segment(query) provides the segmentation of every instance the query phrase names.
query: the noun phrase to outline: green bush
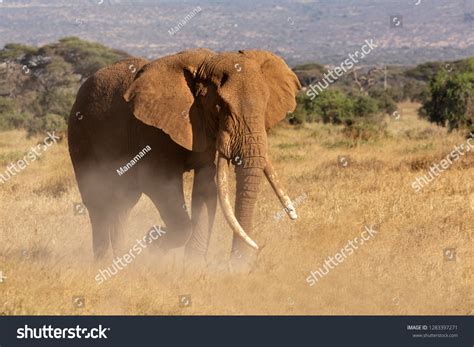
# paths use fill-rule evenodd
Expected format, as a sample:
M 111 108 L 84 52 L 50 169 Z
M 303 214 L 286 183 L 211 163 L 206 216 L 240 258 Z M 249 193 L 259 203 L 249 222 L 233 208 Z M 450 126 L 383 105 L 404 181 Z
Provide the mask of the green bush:
M 320 120 L 324 123 L 342 124 L 350 120 L 353 116 L 353 104 L 350 98 L 342 92 L 336 89 L 330 89 L 326 90 L 315 98 L 310 105 L 311 111 L 317 115 L 315 118 L 316 121 Z
M 343 134 L 352 140 L 363 141 L 379 137 L 384 134 L 385 124 L 383 119 L 383 115 L 380 111 L 379 100 L 359 94 L 355 95 L 351 95 L 335 88 L 326 90 L 320 94 L 312 101 L 303 94 L 297 98 L 297 107 L 292 117 L 293 123 L 312 122 L 320 122 L 326 124 L 343 125 Z
M 13 113 L 0 113 L 0 130 L 2 131 L 16 129 L 25 127 L 31 119 L 31 115 L 26 113 L 19 113 L 21 114 Z
M 354 97 L 353 104 L 353 113 L 355 117 L 370 117 L 374 115 L 378 112 L 378 106 L 377 101 L 372 98 L 360 95 Z
M 0 60 L 14 59 L 17 58 L 22 55 L 27 54 L 34 54 L 37 52 L 37 48 L 25 45 L 13 43 L 7 43 L 4 47 L 4 48 L 0 50 Z
M 405 72 L 405 74 L 407 77 L 422 81 L 430 81 L 438 72 L 443 66 L 443 62 L 428 62 L 419 65 Z
M 369 96 L 375 100 L 380 111 L 385 113 L 389 115 L 392 115 L 397 109 L 397 105 L 390 94 L 382 89 L 374 89 L 370 91 L 369 92 Z
M 414 80 L 408 80 L 403 87 L 403 96 L 404 100 L 409 100 L 415 102 L 425 102 L 429 95 L 429 90 L 426 83 Z
M 360 94 L 354 95 L 349 95 L 338 89 L 327 89 L 312 100 L 302 94 L 297 97 L 297 106 L 294 117 L 303 121 L 314 122 L 312 121 L 334 124 L 351 124 L 355 118 L 360 118 L 369 117 L 379 113 L 379 104 L 377 100 L 369 96 L 365 96 Z
M 35 117 L 29 120 L 28 125 L 27 123 L 26 128 L 29 137 L 39 133 L 54 132 L 60 136 L 64 135 L 66 133 L 67 125 L 63 117 L 59 115 L 55 114 L 48 114 L 43 117 Z
M 345 136 L 353 140 L 359 141 L 367 141 L 381 137 L 384 133 L 385 129 L 385 124 L 383 119 L 383 115 L 379 112 L 378 102 L 374 99 L 366 96 L 359 95 L 354 97 L 352 102 L 353 106 L 353 110 L 352 112 L 354 116 L 349 123 L 347 120 L 343 132 Z
M 41 94 L 39 98 L 32 103 L 31 108 L 33 112 L 41 117 L 46 115 L 50 113 L 62 116 L 66 121 L 68 117 L 75 98 L 76 92 L 71 89 L 59 88 L 55 88 Z
M 13 99 L 5 97 L 0 97 L 0 130 L 9 130 L 17 128 L 23 128 L 28 121 L 30 117 L 28 114 L 19 112 L 17 107 Z
M 0 114 L 10 114 L 15 112 L 16 107 L 14 101 L 10 98 L 4 97 L 0 97 Z
M 403 86 L 393 86 L 389 88 L 387 88 L 386 92 L 391 98 L 395 103 L 401 102 L 405 99 L 403 90 Z
M 472 70 L 455 73 L 450 74 L 444 70 L 440 70 L 436 76 L 430 81 L 430 95 L 420 111 L 420 115 L 439 125 L 448 127 L 449 131 L 460 128 L 470 128 L 473 126 L 472 105 L 474 98 L 474 65 Z M 471 69 L 470 65 L 466 66 Z

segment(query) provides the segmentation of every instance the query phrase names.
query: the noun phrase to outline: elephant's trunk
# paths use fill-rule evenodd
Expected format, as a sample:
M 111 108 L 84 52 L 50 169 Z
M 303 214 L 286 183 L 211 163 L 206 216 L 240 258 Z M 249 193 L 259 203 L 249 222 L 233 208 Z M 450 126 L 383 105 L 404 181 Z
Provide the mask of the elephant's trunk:
M 240 224 L 247 234 L 252 235 L 254 230 L 254 212 L 266 163 L 266 135 L 264 131 L 260 133 L 252 133 L 245 135 L 241 151 L 241 159 L 235 163 L 236 173 L 236 188 L 235 215 Z M 245 253 L 245 247 L 243 247 L 241 240 L 234 239 L 233 247 L 234 251 Z
M 254 227 L 254 212 L 258 195 L 260 191 L 260 183 L 265 172 L 265 174 L 273 189 L 291 219 L 297 219 L 296 212 L 289 197 L 285 192 L 271 163 L 267 156 L 266 149 L 267 140 L 265 131 L 249 133 L 243 136 L 243 141 L 240 147 L 239 156 L 234 158 L 236 167 L 236 189 L 235 214 L 232 210 L 229 198 L 228 166 L 229 166 L 228 160 L 231 146 L 222 146 L 222 151 L 219 151 L 217 167 L 217 183 L 220 203 L 225 217 L 232 229 L 241 238 L 234 238 L 233 246 L 233 250 L 242 253 L 246 253 L 245 243 L 258 250 L 257 244 L 248 235 L 252 235 Z
M 228 160 L 220 153 L 219 153 L 217 165 L 217 184 L 219 199 L 224 215 L 227 221 L 234 232 L 239 236 L 248 244 L 258 250 L 258 245 L 249 237 L 245 230 L 241 225 L 232 210 L 229 198 L 228 189 Z
M 242 166 L 236 166 L 236 189 L 235 212 L 236 217 L 243 229 L 250 235 L 252 235 L 254 230 L 254 212 L 258 195 L 260 191 L 260 183 L 263 176 L 263 167 L 245 167 L 243 162 Z M 234 251 L 244 252 L 240 240 L 234 239 L 233 247 Z

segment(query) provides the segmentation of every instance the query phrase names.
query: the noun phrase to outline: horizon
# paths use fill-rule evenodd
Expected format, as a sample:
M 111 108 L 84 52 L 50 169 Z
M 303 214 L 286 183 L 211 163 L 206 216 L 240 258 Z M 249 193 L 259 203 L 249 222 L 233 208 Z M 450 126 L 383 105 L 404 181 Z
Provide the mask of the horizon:
M 423 0 L 374 2 L 366 0 L 321 1 L 265 1 L 254 4 L 246 0 L 237 4 L 229 1 L 190 1 L 183 3 L 159 0 L 145 0 L 132 3 L 128 0 L 96 0 L 79 3 L 75 1 L 66 3 L 59 0 L 14 1 L 4 0 L 0 3 L 0 18 L 2 34 L 0 41 L 1 48 L 7 43 L 17 43 L 38 46 L 54 42 L 63 37 L 76 36 L 82 39 L 101 43 L 106 46 L 150 59 L 191 48 L 204 47 L 218 51 L 231 51 L 256 48 L 267 49 L 283 57 L 291 66 L 314 62 L 326 65 L 337 65 L 349 53 L 362 44 L 367 39 L 374 39 L 380 47 L 367 59 L 367 64 L 410 65 L 431 61 L 459 60 L 474 55 L 474 5 L 465 0 L 454 1 L 438 0 L 427 3 Z M 189 19 L 189 15 L 197 6 L 203 9 Z M 171 36 L 170 29 L 180 25 L 180 30 Z

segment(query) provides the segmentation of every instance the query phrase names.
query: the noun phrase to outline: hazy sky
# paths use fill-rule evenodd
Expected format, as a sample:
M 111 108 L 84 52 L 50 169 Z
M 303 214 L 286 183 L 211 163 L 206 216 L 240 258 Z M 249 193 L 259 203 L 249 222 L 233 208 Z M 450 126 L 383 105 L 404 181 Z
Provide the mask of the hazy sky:
M 0 5 L 0 45 L 11 42 L 41 45 L 53 42 L 64 36 L 78 36 L 84 39 L 96 41 L 133 54 L 151 58 L 193 47 L 205 47 L 216 50 L 233 50 L 249 48 L 262 48 L 276 52 L 292 62 L 319 61 L 327 63 L 336 63 L 350 52 L 358 48 L 367 39 L 376 39 L 381 46 L 367 59 L 380 62 L 401 63 L 407 60 L 417 62 L 429 60 L 452 59 L 474 55 L 474 0 L 314 0 L 288 1 L 196 0 L 180 1 L 158 0 L 4 0 Z M 191 19 L 174 35 L 169 35 L 169 30 L 179 24 L 197 5 L 203 10 Z M 395 28 L 390 21 L 399 19 L 401 25 Z

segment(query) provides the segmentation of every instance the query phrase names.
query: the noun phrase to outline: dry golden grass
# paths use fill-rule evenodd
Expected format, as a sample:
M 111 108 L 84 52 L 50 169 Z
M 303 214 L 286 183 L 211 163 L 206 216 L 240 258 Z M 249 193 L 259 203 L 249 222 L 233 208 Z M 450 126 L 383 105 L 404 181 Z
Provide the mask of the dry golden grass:
M 335 127 L 312 124 L 295 129 L 285 125 L 275 129 L 270 138 L 270 150 L 276 167 L 285 180 L 292 199 L 306 193 L 307 199 L 298 206 L 299 219 L 294 223 L 286 217 L 277 222 L 273 217 L 281 208 L 268 185 L 264 185 L 257 210 L 258 242 L 266 245 L 260 255 L 254 271 L 245 275 L 228 273 L 225 265 L 229 255 L 231 232 L 219 213 L 211 244 L 212 267 L 206 277 L 183 273 L 181 249 L 162 260 L 149 248 L 123 271 L 100 286 L 94 281 L 99 265 L 92 263 L 91 232 L 87 216 L 73 214 L 73 203 L 80 201 L 65 143 L 53 146 L 23 172 L 0 186 L 0 269 L 7 278 L 0 285 L 0 315 L 83 314 L 177 315 L 186 314 L 415 314 L 473 314 L 473 285 L 474 157 L 470 152 L 417 195 L 410 186 L 413 179 L 450 152 L 454 146 L 466 142 L 460 134 L 448 134 L 443 130 L 416 118 L 414 104 L 404 104 L 400 120 L 388 119 L 390 138 L 349 148 Z M 312 287 L 305 282 L 310 270 L 317 270 L 328 256 L 332 256 L 351 239 L 360 234 L 364 225 L 375 225 L 378 234 Z M 38 139 L 26 140 L 23 132 L 0 133 L 0 172 L 11 161 L 22 156 Z M 128 225 L 129 241 L 142 236 L 152 224 L 159 222 L 159 215 L 145 196 L 134 209 Z M 177 296 L 191 294 L 192 305 L 180 308 Z M 455 248 L 456 260 L 448 261 L 442 253 L 447 248 Z M 85 297 L 85 307 L 77 308 L 73 303 L 73 296 Z M 338 156 L 349 156 L 349 165 L 344 168 L 338 164 Z M 186 175 L 188 198 L 190 175 Z

